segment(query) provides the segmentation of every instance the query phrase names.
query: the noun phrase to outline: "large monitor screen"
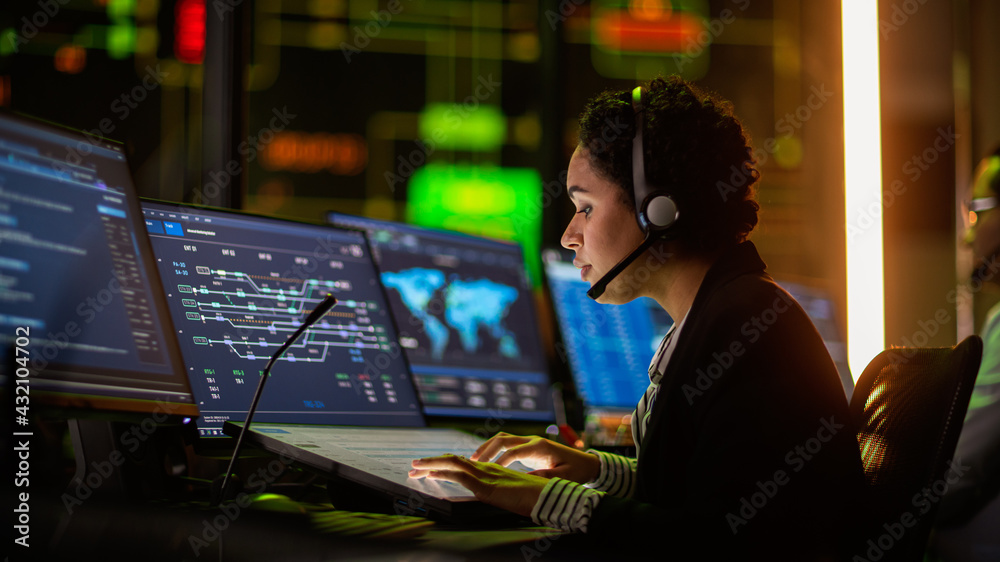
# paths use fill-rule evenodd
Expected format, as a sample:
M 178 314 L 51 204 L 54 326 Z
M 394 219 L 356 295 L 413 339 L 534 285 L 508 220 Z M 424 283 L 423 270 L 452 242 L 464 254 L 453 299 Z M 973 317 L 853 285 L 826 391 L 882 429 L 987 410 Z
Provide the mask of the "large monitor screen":
M 587 408 L 633 410 L 649 384 L 648 367 L 662 339 L 673 323 L 669 315 L 652 299 L 642 297 L 623 305 L 609 305 L 597 303 L 586 295 L 591 285 L 582 279 L 569 254 L 555 250 L 544 250 L 543 261 L 546 278 L 562 338 L 563 351 L 560 355 L 567 358 L 577 393 Z
M 381 277 L 400 327 L 400 340 L 408 355 L 427 415 L 479 418 L 498 417 L 523 420 L 546 421 L 554 419 L 548 372 L 539 337 L 538 320 L 530 284 L 525 271 L 522 251 L 517 244 L 457 233 L 334 213 L 327 215 L 332 224 L 366 230 L 382 272 Z
M 202 437 L 221 437 L 224 421 L 243 421 L 262 372 L 270 358 L 328 292 L 337 296 L 339 303 L 276 362 L 254 418 L 255 422 L 372 426 L 422 426 L 424 422 L 410 374 L 364 233 L 331 227 L 213 209 L 194 208 L 144 200 L 143 211 L 195 397 L 202 413 L 197 426 Z
M 171 414 L 185 416 L 197 415 L 151 254 L 138 202 L 121 145 L 8 114 L 0 114 L 0 325 L 0 374 L 30 381 L 30 398 L 68 408 Z

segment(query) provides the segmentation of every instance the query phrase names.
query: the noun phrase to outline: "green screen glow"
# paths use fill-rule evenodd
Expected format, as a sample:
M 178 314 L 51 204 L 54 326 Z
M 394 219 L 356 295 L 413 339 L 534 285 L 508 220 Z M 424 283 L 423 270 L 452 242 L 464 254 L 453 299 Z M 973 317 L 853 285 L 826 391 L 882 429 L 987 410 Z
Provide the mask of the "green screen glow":
M 536 170 L 524 168 L 478 167 L 471 165 L 454 165 L 430 164 L 417 171 L 409 181 L 406 220 L 412 224 L 447 229 L 519 242 L 524 250 L 526 264 L 534 286 L 540 287 L 540 255 L 542 208 L 542 189 L 541 178 Z
M 500 149 L 506 136 L 506 119 L 498 106 L 480 104 L 473 99 L 473 103 L 435 104 L 428 105 L 420 117 L 419 127 L 421 136 L 428 144 L 433 143 L 440 148 L 474 151 L 490 151 Z

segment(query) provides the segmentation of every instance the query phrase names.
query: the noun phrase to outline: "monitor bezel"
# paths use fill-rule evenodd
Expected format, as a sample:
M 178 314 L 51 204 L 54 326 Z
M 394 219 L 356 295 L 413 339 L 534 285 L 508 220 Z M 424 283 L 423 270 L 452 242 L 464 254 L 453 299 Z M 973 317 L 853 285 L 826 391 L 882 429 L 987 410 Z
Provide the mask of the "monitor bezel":
M 0 117 L 65 138 L 68 142 L 106 149 L 117 148 L 123 158 L 122 163 L 129 185 L 125 187 L 124 199 L 129 213 L 129 221 L 139 260 L 149 286 L 149 295 L 163 335 L 164 351 L 172 368 L 171 374 L 149 373 L 150 377 L 138 380 L 153 383 L 155 377 L 169 377 L 177 387 L 173 389 L 107 384 L 108 388 L 124 389 L 125 392 L 148 393 L 154 395 L 147 398 L 100 391 L 101 378 L 108 378 L 115 382 L 137 380 L 128 376 L 130 370 L 79 366 L 55 360 L 47 362 L 41 371 L 31 373 L 32 395 L 45 415 L 58 418 L 93 418 L 131 421 L 152 415 L 158 418 L 165 416 L 174 421 L 197 417 L 199 412 L 183 367 L 182 355 L 175 334 L 161 280 L 152 256 L 152 249 L 143 221 L 134 177 L 129 166 L 124 144 L 115 140 L 93 135 L 26 114 L 0 110 Z
M 348 220 L 393 224 L 414 231 L 475 242 L 486 241 L 515 250 L 519 255 L 520 263 L 524 265 L 524 256 L 523 247 L 517 242 L 457 231 L 448 230 L 352 214 L 336 210 L 328 210 L 323 214 L 326 224 L 341 228 L 348 228 L 361 230 L 367 233 L 366 229 L 334 222 L 338 216 Z M 541 433 L 540 429 L 557 420 L 559 415 L 555 412 L 555 402 L 552 397 L 554 378 L 542 338 L 539 330 L 539 350 L 542 355 L 542 362 L 539 366 L 548 379 L 543 392 L 548 392 L 547 401 L 551 407 L 536 417 L 504 418 L 499 425 L 505 432 L 534 433 Z M 461 414 L 424 413 L 430 425 L 438 427 L 460 427 L 467 430 L 481 432 L 489 423 L 491 427 L 496 426 L 496 416 L 490 414 L 491 409 L 483 409 L 483 416 L 472 416 Z M 531 298 L 529 304 L 536 319 L 540 319 L 540 307 L 533 291 L 529 291 Z M 527 285 L 531 287 L 531 280 L 526 267 L 523 271 Z M 377 269 L 382 266 L 375 259 Z
M 381 278 L 379 265 L 372 255 L 373 250 L 367 232 L 363 229 L 339 226 L 321 222 L 269 215 L 242 210 L 140 197 L 140 207 L 144 210 L 147 203 L 171 208 L 192 210 L 192 212 L 205 211 L 240 217 L 312 227 L 358 233 L 361 237 L 368 253 L 377 278 Z M 196 453 L 203 456 L 226 458 L 232 453 L 236 442 L 235 438 L 224 434 L 216 436 L 201 435 L 196 427 L 193 432 L 192 444 Z M 417 400 L 420 423 L 417 427 L 428 427 L 428 418 L 424 411 L 424 405 L 414 380 L 412 370 L 405 352 L 400 354 L 404 368 Z M 399 330 L 398 322 L 390 307 L 387 306 L 388 318 L 395 333 L 397 346 Z M 383 301 L 388 304 L 388 296 L 383 285 L 380 281 L 377 285 L 382 295 Z M 246 456 L 250 451 L 243 451 L 240 456 Z

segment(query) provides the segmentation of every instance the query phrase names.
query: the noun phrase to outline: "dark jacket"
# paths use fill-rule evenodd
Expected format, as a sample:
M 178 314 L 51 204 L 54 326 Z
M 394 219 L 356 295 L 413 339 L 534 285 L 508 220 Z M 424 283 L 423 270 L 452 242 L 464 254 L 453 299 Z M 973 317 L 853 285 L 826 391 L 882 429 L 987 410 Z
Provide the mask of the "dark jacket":
M 637 554 L 658 552 L 658 559 L 671 559 L 673 554 L 702 559 L 738 554 L 744 559 L 803 560 L 834 557 L 847 560 L 864 484 L 858 445 L 841 380 L 820 336 L 801 307 L 764 272 L 765 266 L 752 243 L 746 242 L 725 253 L 709 270 L 696 296 L 665 371 L 638 459 L 636 496 L 631 499 L 604 496 L 591 517 L 588 534 Z

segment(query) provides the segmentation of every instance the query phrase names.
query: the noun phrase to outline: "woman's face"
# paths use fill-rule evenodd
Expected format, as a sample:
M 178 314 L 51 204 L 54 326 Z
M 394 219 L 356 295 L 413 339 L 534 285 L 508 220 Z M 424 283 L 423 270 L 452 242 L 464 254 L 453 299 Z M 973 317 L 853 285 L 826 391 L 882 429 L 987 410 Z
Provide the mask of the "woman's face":
M 622 191 L 619 186 L 597 174 L 591 166 L 588 150 L 578 146 L 571 159 L 567 174 L 567 192 L 576 210 L 560 241 L 564 247 L 575 251 L 574 265 L 581 269 L 581 277 L 593 286 L 599 279 L 642 242 L 643 235 L 637 223 L 634 210 L 622 200 Z M 636 278 L 631 274 L 642 260 L 638 260 L 610 283 L 599 302 L 619 304 L 627 302 L 639 296 L 636 284 L 628 282 Z

